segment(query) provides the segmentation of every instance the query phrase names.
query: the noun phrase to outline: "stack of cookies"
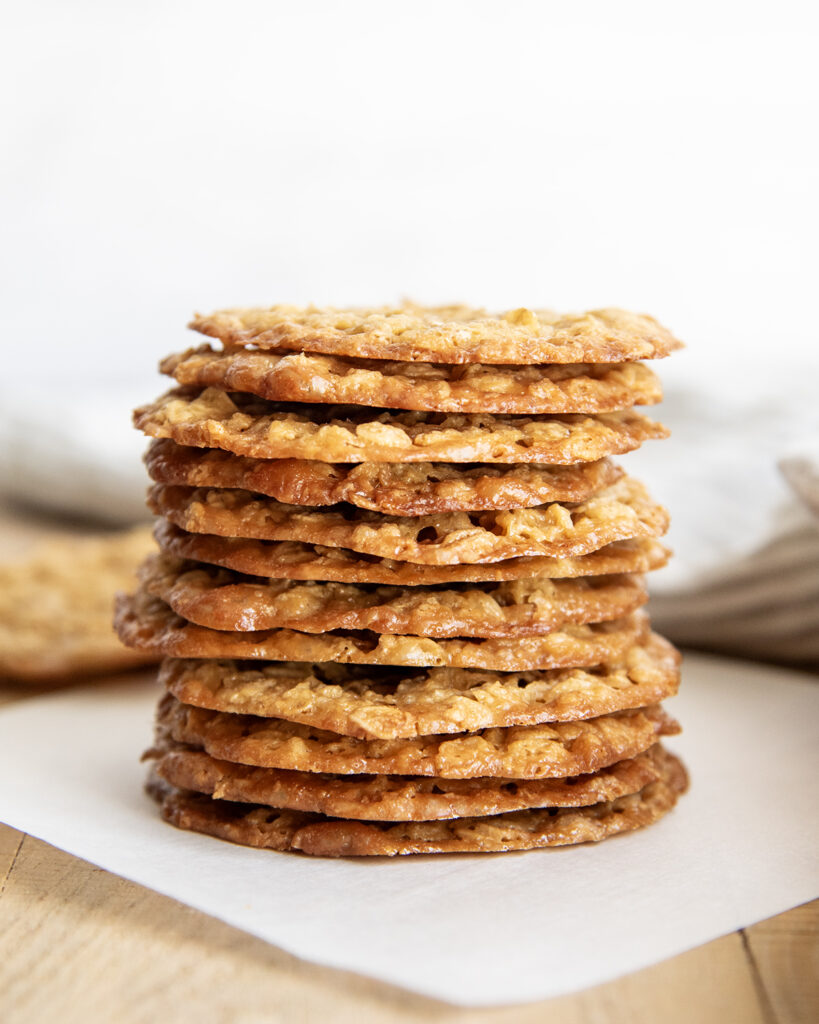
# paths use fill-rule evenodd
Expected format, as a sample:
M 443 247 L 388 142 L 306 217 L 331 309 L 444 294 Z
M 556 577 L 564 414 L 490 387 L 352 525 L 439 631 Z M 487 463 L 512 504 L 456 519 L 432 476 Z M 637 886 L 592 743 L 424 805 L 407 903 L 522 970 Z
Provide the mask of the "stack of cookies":
M 172 824 L 248 845 L 331 856 L 515 850 L 596 840 L 646 825 L 669 811 L 687 783 L 684 768 L 658 741 L 680 728 L 659 704 L 679 686 L 678 654 L 648 626 L 644 573 L 665 564 L 666 512 L 610 458 L 668 432 L 633 408 L 661 400 L 660 382 L 642 359 L 666 356 L 679 343 L 651 318 L 611 309 L 570 317 L 522 309 L 496 316 L 461 307 L 325 311 L 281 306 L 196 317 L 191 327 L 219 341 L 166 359 L 160 368 L 176 380 L 172 390 L 135 413 L 135 423 L 154 440 L 146 456 L 159 551 L 143 564 L 139 592 L 118 602 L 117 627 L 125 643 L 163 658 L 150 790 Z

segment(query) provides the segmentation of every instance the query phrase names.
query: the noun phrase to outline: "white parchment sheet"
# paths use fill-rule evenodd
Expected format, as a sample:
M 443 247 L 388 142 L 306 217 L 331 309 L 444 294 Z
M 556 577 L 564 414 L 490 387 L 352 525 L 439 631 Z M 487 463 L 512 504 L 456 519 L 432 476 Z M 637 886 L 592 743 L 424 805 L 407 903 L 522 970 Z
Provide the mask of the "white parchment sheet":
M 689 655 L 685 663 L 682 693 L 667 705 L 683 724 L 686 733 L 668 744 L 686 758 L 693 786 L 670 816 L 650 828 L 596 845 L 512 854 L 331 861 L 248 849 L 165 826 L 141 788 L 145 770 L 137 758 L 149 741 L 155 685 L 110 683 L 27 700 L 0 710 L 0 820 L 111 871 L 173 897 L 311 961 L 357 972 L 458 1004 L 476 1006 L 532 1001 L 590 986 L 656 962 L 819 895 L 819 807 L 819 682 L 807 676 L 752 664 Z

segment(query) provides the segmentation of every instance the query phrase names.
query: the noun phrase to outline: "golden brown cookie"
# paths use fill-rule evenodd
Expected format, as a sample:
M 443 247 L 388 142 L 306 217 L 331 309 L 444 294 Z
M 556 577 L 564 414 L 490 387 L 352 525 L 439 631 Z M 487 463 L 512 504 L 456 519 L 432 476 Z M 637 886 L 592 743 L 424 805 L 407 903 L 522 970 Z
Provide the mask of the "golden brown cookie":
M 672 755 L 663 776 L 637 793 L 585 807 L 537 809 L 490 816 L 410 823 L 381 823 L 339 819 L 218 800 L 201 794 L 175 790 L 166 784 L 149 783 L 148 790 L 160 804 L 163 818 L 178 828 L 200 832 L 243 845 L 278 850 L 297 850 L 314 856 L 388 856 L 414 854 L 499 852 L 594 842 L 652 824 L 672 809 L 679 795 L 687 788 L 687 776 L 681 762 Z
M 661 544 L 651 538 L 614 542 L 586 555 L 566 558 L 531 557 L 471 565 L 432 566 L 375 558 L 343 549 L 289 542 L 267 541 L 189 533 L 161 519 L 154 530 L 161 550 L 174 556 L 218 565 L 251 575 L 288 579 L 313 580 L 410 586 L 513 580 L 533 577 L 560 578 L 652 571 L 666 564 L 671 552 Z
M 184 705 L 168 694 L 161 699 L 157 712 L 157 742 L 160 747 L 167 740 L 200 747 L 215 758 L 256 766 L 335 774 L 435 775 L 445 778 L 471 778 L 487 776 L 520 779 L 563 778 L 595 771 L 648 750 L 660 736 L 679 733 L 679 724 L 657 705 L 581 721 L 486 729 L 470 733 L 422 736 L 390 740 L 353 738 L 288 721 L 212 711 Z
M 381 821 L 424 821 L 499 814 L 539 807 L 582 807 L 632 794 L 661 777 L 670 755 L 658 744 L 636 758 L 620 761 L 595 773 L 562 779 L 516 780 L 487 778 L 457 779 L 387 775 L 333 775 L 248 766 L 213 758 L 204 751 L 171 742 L 150 752 L 157 775 L 175 788 L 204 793 L 219 800 L 262 805 L 335 817 Z
M 134 412 L 134 425 L 153 438 L 169 438 L 182 445 L 223 449 L 238 455 L 256 458 L 295 458 L 335 463 L 366 462 L 454 462 L 566 464 L 594 461 L 638 448 L 646 439 L 668 437 L 667 428 L 631 410 L 596 415 L 534 416 L 496 416 L 489 414 L 449 414 L 369 409 L 365 407 L 273 403 L 251 396 L 208 388 L 201 392 L 180 387 Z
M 451 364 L 413 363 L 306 354 L 281 355 L 253 350 L 222 353 L 205 346 L 167 357 L 159 367 L 183 386 L 245 392 L 273 401 L 340 404 L 439 412 L 512 414 L 562 414 L 611 412 L 638 405 L 655 404 L 663 398 L 658 377 L 643 363 L 500 366 L 477 363 L 464 367 Z
M 322 506 L 346 502 L 361 508 L 402 516 L 530 507 L 552 501 L 581 501 L 622 478 L 622 469 L 608 459 L 568 466 L 530 464 L 492 465 L 465 465 L 449 463 L 376 463 L 334 464 L 310 460 L 284 459 L 254 459 L 233 455 L 225 451 L 181 446 L 167 439 L 153 441 L 144 459 L 150 476 L 159 483 L 197 487 L 235 488 L 255 492 L 291 505 Z
M 201 794 L 175 790 L 165 784 L 149 784 L 148 791 L 159 801 L 164 819 L 179 828 L 200 832 L 236 843 L 275 850 L 296 850 L 316 856 L 354 856 L 497 852 L 594 842 L 652 824 L 671 810 L 688 783 L 684 766 L 670 754 L 661 777 L 634 794 L 580 808 L 553 808 L 521 811 L 485 817 L 469 817 L 440 821 L 387 823 L 347 820 L 217 800 Z
M 76 537 L 47 541 L 22 560 L 0 566 L 0 677 L 36 684 L 68 682 L 87 676 L 127 669 L 157 660 L 150 652 L 128 649 L 118 640 L 111 623 L 115 591 L 133 588 L 139 561 L 155 548 L 149 527 L 83 539 Z
M 131 597 L 119 596 L 114 623 L 123 642 L 142 651 L 182 658 L 227 658 L 282 661 L 335 662 L 357 664 L 438 666 L 512 671 L 601 664 L 619 659 L 645 630 L 646 616 L 641 611 L 610 622 L 580 625 L 570 624 L 543 636 L 516 638 L 513 643 L 506 639 L 463 638 L 438 640 L 422 636 L 403 636 L 362 631 L 342 631 L 320 634 L 310 634 L 286 629 L 244 633 L 213 630 L 186 622 L 162 602 L 141 590 Z
M 346 548 L 377 557 L 431 565 L 491 562 L 530 556 L 573 557 L 586 554 L 618 540 L 661 536 L 669 526 L 666 510 L 652 501 L 641 483 L 626 477 L 582 503 L 567 505 L 553 503 L 535 508 L 475 513 L 451 513 L 438 516 L 394 517 L 355 508 L 306 509 L 281 503 L 240 490 L 196 489 L 155 484 L 147 497 L 150 509 L 186 531 L 252 539 L 288 541 Z
M 398 307 L 347 310 L 308 308 L 281 305 L 258 309 L 227 309 L 208 316 L 196 315 L 189 327 L 220 340 L 227 349 L 244 346 L 385 359 L 455 363 L 552 363 L 619 362 L 662 357 L 680 347 L 680 343 L 651 317 L 615 309 L 602 309 L 576 315 L 521 308 L 497 314 L 463 306 L 429 307 L 408 304 Z
M 599 622 L 618 618 L 643 606 L 648 597 L 643 578 L 634 574 L 615 577 L 589 577 L 572 580 L 533 579 L 474 585 L 457 584 L 447 587 L 420 587 L 380 586 L 311 581 L 267 580 L 243 576 L 227 570 L 158 555 L 148 558 L 139 572 L 146 591 L 164 601 L 184 620 L 214 629 L 246 632 L 273 629 L 295 629 L 312 634 L 338 630 L 371 630 L 378 633 L 413 634 L 436 638 L 464 636 L 487 637 L 511 637 L 543 634 L 568 623 Z
M 672 646 L 654 633 L 630 647 L 619 661 L 586 669 L 571 667 L 547 671 L 502 673 L 469 669 L 359 667 L 329 663 L 257 663 L 225 660 L 165 659 L 160 672 L 160 682 L 183 703 L 219 711 L 280 718 L 355 737 L 389 739 L 556 721 L 573 721 L 654 704 L 675 694 L 679 680 L 679 657 Z

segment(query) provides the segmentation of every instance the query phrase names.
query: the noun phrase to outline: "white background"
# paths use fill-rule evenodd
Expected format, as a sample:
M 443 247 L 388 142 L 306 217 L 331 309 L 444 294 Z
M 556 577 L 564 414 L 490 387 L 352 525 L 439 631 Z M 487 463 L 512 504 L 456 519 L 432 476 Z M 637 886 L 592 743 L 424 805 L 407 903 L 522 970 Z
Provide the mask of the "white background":
M 38 0 L 15 5 L 6 15 L 0 63 L 3 143 L 2 177 L 4 360 L 9 380 L 112 381 L 147 373 L 157 357 L 192 340 L 182 329 L 190 313 L 232 304 L 296 302 L 467 301 L 492 307 L 543 305 L 570 310 L 608 304 L 652 312 L 705 357 L 779 359 L 816 345 L 813 306 L 817 228 L 817 38 L 810 3 L 413 2 L 111 2 Z

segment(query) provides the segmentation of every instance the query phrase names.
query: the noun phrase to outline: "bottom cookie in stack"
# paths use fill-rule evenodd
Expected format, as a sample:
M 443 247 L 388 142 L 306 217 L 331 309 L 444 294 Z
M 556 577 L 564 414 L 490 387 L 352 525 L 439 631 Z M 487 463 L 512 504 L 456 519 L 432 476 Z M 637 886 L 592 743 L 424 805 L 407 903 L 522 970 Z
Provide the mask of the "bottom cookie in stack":
M 682 763 L 656 743 L 643 752 L 594 771 L 552 778 L 456 777 L 361 773 L 346 775 L 261 767 L 215 758 L 201 748 L 165 737 L 149 754 L 157 760 L 147 789 L 159 801 L 164 818 L 179 828 L 201 832 L 245 845 L 324 856 L 353 856 L 464 852 L 500 852 L 596 841 L 651 824 L 669 811 L 688 784 Z M 676 731 L 675 722 L 664 717 L 648 717 L 656 735 Z M 643 719 L 635 723 L 633 741 L 647 733 Z M 343 743 L 344 737 L 323 734 L 327 745 Z

